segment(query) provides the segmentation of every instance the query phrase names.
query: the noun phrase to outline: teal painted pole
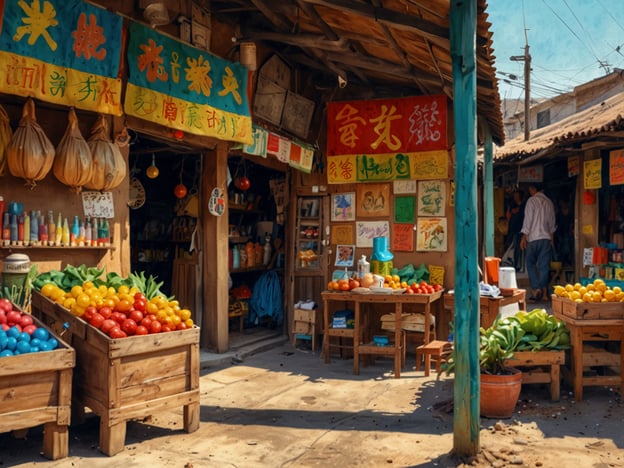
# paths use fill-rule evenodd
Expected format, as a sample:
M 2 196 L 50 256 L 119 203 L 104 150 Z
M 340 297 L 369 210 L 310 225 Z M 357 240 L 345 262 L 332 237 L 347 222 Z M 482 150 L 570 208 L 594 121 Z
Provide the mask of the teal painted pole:
M 486 256 L 495 256 L 494 235 L 494 230 L 495 222 L 494 215 L 493 160 L 493 144 L 490 130 L 486 126 L 485 131 L 484 158 L 484 175 L 483 179 L 484 193 L 484 216 L 485 224 L 484 228 L 485 240 L 485 252 Z
M 455 172 L 455 297 L 454 342 L 455 363 L 454 398 L 454 452 L 460 456 L 475 456 L 479 450 L 480 413 L 479 406 L 480 384 L 478 352 L 479 342 L 479 286 L 478 263 L 477 157 L 476 84 L 476 0 L 450 0 L 450 38 L 453 78 L 455 142 L 456 161 Z

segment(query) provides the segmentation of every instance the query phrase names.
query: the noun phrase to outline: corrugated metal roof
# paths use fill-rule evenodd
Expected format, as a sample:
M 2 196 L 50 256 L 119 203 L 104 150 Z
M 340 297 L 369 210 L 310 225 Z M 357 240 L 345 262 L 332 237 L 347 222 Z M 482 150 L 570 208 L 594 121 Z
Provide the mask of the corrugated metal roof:
M 523 133 L 510 141 L 502 147 L 495 148 L 495 159 L 496 163 L 505 162 L 528 162 L 538 157 L 555 155 L 563 150 L 568 149 L 581 142 L 587 142 L 617 131 L 624 130 L 624 93 L 620 93 L 596 105 L 543 128 L 531 131 L 530 139 L 525 142 Z

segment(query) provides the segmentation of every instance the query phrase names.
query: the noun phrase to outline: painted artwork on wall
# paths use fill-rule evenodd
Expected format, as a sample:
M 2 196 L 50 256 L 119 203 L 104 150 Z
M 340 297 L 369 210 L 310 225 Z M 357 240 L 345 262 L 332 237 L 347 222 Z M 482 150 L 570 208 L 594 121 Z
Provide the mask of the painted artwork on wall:
M 355 221 L 355 192 L 349 192 L 347 193 L 339 193 L 333 194 L 331 199 L 332 203 L 331 217 L 331 221 Z
M 390 215 L 390 185 L 385 183 L 383 184 L 359 184 L 357 188 L 357 207 L 356 214 L 358 218 L 365 217 L 382 217 Z
M 404 252 L 413 252 L 414 248 L 414 226 L 412 222 L 411 224 L 394 224 L 392 227 L 392 231 L 391 250 L 395 252 L 403 251 Z
M 418 183 L 418 216 L 445 216 L 446 196 L 446 185 L 444 180 L 425 180 Z
M 354 242 L 353 231 L 353 224 L 334 224 L 331 228 L 331 237 L 332 243 L 337 244 L 351 244 Z
M 337 245 L 336 251 L 336 255 L 335 266 L 344 267 L 352 267 L 354 263 L 355 245 Z
M 447 218 L 431 217 L 422 217 L 417 219 L 417 251 L 447 251 L 447 241 L 448 235 L 447 222 Z
M 414 223 L 415 219 L 415 198 L 412 196 L 399 196 L 394 198 L 394 223 Z
M 359 248 L 364 248 L 373 247 L 373 238 L 378 237 L 390 237 L 390 227 L 388 221 L 371 221 L 367 222 L 359 221 L 356 224 L 356 246 Z

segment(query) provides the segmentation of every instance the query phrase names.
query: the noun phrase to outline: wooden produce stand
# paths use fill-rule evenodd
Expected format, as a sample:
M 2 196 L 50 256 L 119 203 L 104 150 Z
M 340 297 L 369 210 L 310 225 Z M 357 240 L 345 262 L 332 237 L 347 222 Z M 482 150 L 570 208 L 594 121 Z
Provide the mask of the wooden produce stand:
M 526 308 L 526 290 L 522 289 L 515 289 L 512 295 L 508 296 L 500 296 L 496 297 L 486 296 L 480 296 L 480 326 L 487 329 L 491 326 L 499 313 L 501 307 L 517 303 L 522 311 Z M 444 296 L 444 303 L 445 315 L 439 323 L 446 324 L 453 320 L 454 314 L 455 302 L 453 293 L 446 293 Z M 441 333 L 439 336 L 444 338 L 447 335 Z
M 621 373 L 624 368 L 624 303 L 616 302 L 608 303 L 577 303 L 566 298 L 562 298 L 552 295 L 552 309 L 555 316 L 565 322 L 570 332 L 571 345 L 569 367 L 563 367 L 564 378 L 573 385 L 574 397 L 577 401 L 583 400 L 583 386 L 620 386 L 620 392 L 624 392 L 624 380 Z M 605 375 L 585 375 L 583 369 L 591 366 L 600 366 L 606 369 Z M 618 351 L 591 345 L 587 342 L 606 345 L 613 344 Z
M 394 360 L 394 370 L 395 378 L 400 378 L 400 374 L 403 360 L 402 317 L 403 305 L 408 304 L 418 304 L 425 316 L 424 333 L 424 342 L 428 343 L 431 339 L 430 333 L 431 323 L 431 306 L 442 297 L 443 290 L 432 294 L 361 293 L 325 291 L 321 293 L 324 303 L 324 336 L 323 349 L 326 363 L 329 363 L 329 341 L 332 336 L 353 337 L 354 369 L 354 374 L 358 375 L 360 355 L 381 355 L 392 356 Z M 369 335 L 362 325 L 368 323 L 367 313 L 371 308 L 361 308 L 361 304 L 379 304 L 382 303 L 394 304 L 395 314 L 394 341 L 386 346 L 379 346 L 369 341 Z M 353 330 L 334 328 L 330 327 L 330 302 L 346 302 L 354 304 L 354 326 Z M 427 365 L 430 361 L 430 356 L 426 356 Z
M 565 364 L 565 351 L 528 351 L 514 352 L 513 358 L 506 361 L 506 365 L 520 369 L 522 372 L 522 384 L 548 383 L 552 401 L 559 401 L 560 395 L 561 365 Z
M 183 406 L 183 427 L 186 432 L 195 432 L 199 427 L 200 398 L 199 389 L 199 328 L 115 339 L 111 338 L 35 291 L 32 300 L 33 313 L 54 328 L 68 322 L 71 344 L 76 352 L 72 406 L 75 415 L 87 407 L 100 417 L 99 449 L 109 457 L 125 449 L 126 421 L 145 418 L 168 409 Z
M 43 424 L 43 455 L 52 460 L 68 457 L 69 451 L 69 436 L 68 427 L 70 423 L 72 383 L 72 374 L 75 363 L 75 351 L 54 333 L 50 334 L 60 342 L 57 350 L 0 357 L 0 433 L 12 431 L 26 430 Z M 34 323 L 39 327 L 44 327 L 43 323 L 34 316 Z

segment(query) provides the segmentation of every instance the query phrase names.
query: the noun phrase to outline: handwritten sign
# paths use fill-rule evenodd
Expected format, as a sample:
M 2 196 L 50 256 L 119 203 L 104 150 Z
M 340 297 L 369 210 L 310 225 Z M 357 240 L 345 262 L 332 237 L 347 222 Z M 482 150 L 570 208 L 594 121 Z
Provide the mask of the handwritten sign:
M 394 180 L 393 183 L 393 192 L 395 195 L 400 194 L 415 194 L 417 186 L 416 181 L 410 180 Z
M 601 159 L 593 159 L 595 160 L 584 161 L 584 189 L 600 189 L 602 186 L 602 179 L 601 175 L 602 161 Z
M 112 192 L 83 191 L 82 196 L 83 208 L 85 216 L 93 218 L 105 218 L 109 219 L 114 218 L 114 208 Z
M 418 216 L 445 216 L 446 196 L 446 186 L 444 181 L 440 180 L 434 180 L 430 181 L 419 181 L 418 186 Z
M 543 165 L 536 165 L 538 166 L 522 167 L 518 168 L 518 181 L 528 183 L 532 182 L 536 182 L 541 183 L 543 180 Z
M 331 235 L 332 243 L 339 244 L 353 244 L 353 226 L 350 224 L 336 224 L 331 226 Z
M 386 221 L 375 221 L 371 222 L 356 222 L 356 244 L 358 248 L 373 247 L 373 238 L 378 237 L 389 237 L 390 233 L 389 223 Z
M 447 218 L 441 218 L 426 217 L 422 218 L 418 218 L 417 225 L 417 251 L 447 251 L 447 239 L 448 235 L 447 222 Z
M 429 281 L 430 284 L 435 284 L 444 285 L 445 266 L 429 265 L 429 274 L 430 272 Z
M 415 198 L 412 196 L 398 196 L 394 198 L 394 221 L 397 223 L 409 223 L 413 224 L 415 220 Z
M 392 251 L 397 251 L 412 252 L 414 249 L 414 245 L 413 241 L 414 237 L 414 224 L 394 224 L 392 231 L 392 239 L 391 243 L 392 247 Z
M 610 185 L 617 185 L 624 184 L 624 150 L 610 151 L 609 167 Z

